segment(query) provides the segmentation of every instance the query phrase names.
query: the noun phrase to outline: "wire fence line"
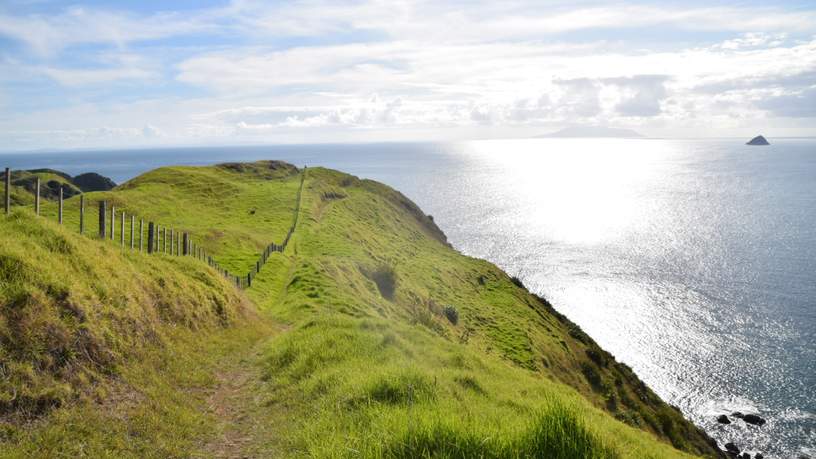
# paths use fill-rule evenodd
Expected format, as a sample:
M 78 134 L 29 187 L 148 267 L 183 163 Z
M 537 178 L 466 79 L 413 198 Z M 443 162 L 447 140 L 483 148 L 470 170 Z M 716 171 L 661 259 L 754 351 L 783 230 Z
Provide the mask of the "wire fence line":
M 300 209 L 302 192 L 307 169 L 305 165 L 302 171 L 298 188 L 292 224 L 281 244 L 271 243 L 266 246 L 253 267 L 244 275 L 236 275 L 219 264 L 204 248 L 197 244 L 188 232 L 152 221 L 147 221 L 133 214 L 129 214 L 123 210 L 117 210 L 115 205 L 105 200 L 98 201 L 98 239 L 117 242 L 121 247 L 150 254 L 161 253 L 173 256 L 191 256 L 206 263 L 240 288 L 248 288 L 274 252 L 284 252 L 297 226 Z M 5 168 L 4 181 L 5 185 L 4 204 L 5 214 L 9 215 L 11 211 L 11 168 Z M 86 201 L 84 194 L 79 194 L 79 234 L 87 234 L 85 223 Z M 41 216 L 41 179 L 37 177 L 34 186 L 34 213 Z M 63 185 L 59 185 L 57 218 L 59 224 L 64 224 L 64 198 Z M 145 226 L 148 232 L 145 240 Z M 126 237 L 128 225 L 130 232 Z

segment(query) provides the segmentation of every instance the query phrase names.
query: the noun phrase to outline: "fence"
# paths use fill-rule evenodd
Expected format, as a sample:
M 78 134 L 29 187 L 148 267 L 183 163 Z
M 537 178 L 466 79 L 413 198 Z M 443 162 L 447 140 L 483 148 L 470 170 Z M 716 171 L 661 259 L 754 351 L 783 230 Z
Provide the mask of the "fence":
M 206 263 L 240 288 L 249 288 L 254 280 L 273 252 L 284 252 L 297 226 L 300 209 L 302 191 L 306 173 L 305 165 L 300 178 L 292 224 L 281 244 L 271 243 L 265 247 L 252 269 L 245 275 L 235 275 L 216 262 L 211 254 L 195 243 L 190 234 L 170 227 L 168 240 L 168 226 L 152 221 L 147 222 L 147 240 L 144 239 L 145 221 L 138 217 L 138 232 L 136 228 L 137 216 L 120 210 L 118 219 L 116 206 L 111 205 L 109 210 L 107 201 L 98 201 L 98 235 L 100 239 L 117 242 L 116 226 L 119 222 L 118 242 L 121 247 L 142 252 L 146 250 L 147 254 L 162 253 L 175 256 L 191 256 Z M 4 204 L 6 216 L 11 212 L 11 169 L 5 168 L 4 180 L 5 184 Z M 84 194 L 79 195 L 79 234 L 86 234 L 85 222 L 86 202 Z M 64 198 L 63 187 L 60 186 L 58 196 L 58 207 L 57 216 L 59 225 L 64 223 Z M 41 214 L 40 178 L 36 177 L 35 187 L 34 211 L 37 216 Z M 127 217 L 129 217 L 130 235 L 126 239 L 126 227 Z

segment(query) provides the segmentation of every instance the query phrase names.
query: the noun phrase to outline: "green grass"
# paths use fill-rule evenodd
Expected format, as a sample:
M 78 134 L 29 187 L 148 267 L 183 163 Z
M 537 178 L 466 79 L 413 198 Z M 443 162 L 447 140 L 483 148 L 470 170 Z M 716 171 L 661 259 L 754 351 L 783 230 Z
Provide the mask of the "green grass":
M 247 345 L 247 338 L 270 332 L 244 297 L 212 270 L 194 259 L 141 254 L 78 235 L 76 231 L 34 215 L 27 209 L 18 209 L 10 216 L 0 218 L 0 425 L 0 457 L 53 457 L 58 456 L 123 457 L 184 457 L 199 444 L 209 421 L 200 398 L 188 392 L 212 385 L 212 368 L 219 359 Z
M 11 287 L 0 292 L 5 303 L 35 285 L 39 304 L 36 316 L 76 335 L 75 320 L 60 310 L 60 291 L 101 312 L 90 327 L 112 352 L 110 371 L 79 359 L 72 378 L 39 363 L 51 353 L 36 338 L 15 340 L 18 379 L 0 384 L 4 394 L 20 385 L 26 371 L 42 379 L 30 389 L 35 396 L 59 398 L 61 404 L 38 413 L 36 429 L 20 428 L 19 410 L 7 408 L 7 450 L 24 457 L 38 444 L 68 451 L 89 448 L 101 455 L 209 456 L 206 438 L 216 425 L 197 391 L 211 387 L 220 362 L 256 344 L 261 354 L 241 362 L 258 372 L 238 427 L 252 426 L 240 450 L 251 457 L 683 457 L 685 453 L 714 455 L 703 434 L 647 388 L 627 366 L 618 363 L 572 323 L 487 261 L 466 257 L 451 249 L 432 220 L 402 195 L 386 186 L 325 169 L 308 169 L 298 227 L 285 253 L 274 253 L 251 287 L 241 294 L 196 260 L 146 255 L 118 249 L 114 243 L 76 236 L 76 220 L 58 228 L 49 208 L 39 220 L 24 209 L 8 220 L 0 219 L 0 261 L 12 257 L 0 269 Z M 111 192 L 85 195 L 189 231 L 224 264 L 238 271 L 248 269 L 266 244 L 283 238 L 291 222 L 299 179 L 296 169 L 273 163 L 260 163 L 238 167 L 162 168 L 133 180 Z M 99 410 L 100 397 L 83 395 L 114 382 L 137 388 L 146 406 L 130 417 L 128 407 Z M 55 269 L 37 262 L 55 255 L 63 261 Z M 27 247 L 16 247 L 18 232 L 31 233 Z M 10 277 L 17 262 L 27 266 L 24 277 Z M 214 303 L 222 304 L 230 320 L 212 314 Z M 75 281 L 64 285 L 55 280 L 72 271 Z M 100 292 L 93 287 L 101 279 L 112 286 Z M 104 266 L 86 271 L 83 264 Z M 155 341 L 138 337 L 158 335 Z
M 125 241 L 130 242 L 130 214 L 144 220 L 144 238 L 147 232 L 147 224 L 150 220 L 175 231 L 188 232 L 193 240 L 211 254 L 222 266 L 235 274 L 245 274 L 253 267 L 261 251 L 271 242 L 281 243 L 291 223 L 296 201 L 295 196 L 300 183 L 298 170 L 291 165 L 277 162 L 265 162 L 247 166 L 225 167 L 165 167 L 146 173 L 117 187 L 115 191 L 86 193 L 86 228 L 89 234 L 98 234 L 98 201 L 108 201 L 108 211 L 112 205 L 117 213 L 115 236 L 119 240 L 121 211 L 126 212 Z M 65 225 L 74 228 L 79 228 L 79 196 L 65 201 Z M 57 213 L 57 202 L 50 201 L 43 204 L 42 215 L 55 220 Z M 138 233 L 135 238 L 138 246 Z

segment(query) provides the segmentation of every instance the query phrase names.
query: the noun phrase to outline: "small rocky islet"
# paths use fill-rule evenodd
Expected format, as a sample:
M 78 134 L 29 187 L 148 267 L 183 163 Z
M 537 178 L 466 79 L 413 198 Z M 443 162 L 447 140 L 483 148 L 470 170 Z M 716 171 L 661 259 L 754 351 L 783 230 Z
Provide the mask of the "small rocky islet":
M 764 136 L 760 135 L 758 135 L 747 142 L 746 145 L 759 146 L 761 146 L 770 145 L 770 144 Z

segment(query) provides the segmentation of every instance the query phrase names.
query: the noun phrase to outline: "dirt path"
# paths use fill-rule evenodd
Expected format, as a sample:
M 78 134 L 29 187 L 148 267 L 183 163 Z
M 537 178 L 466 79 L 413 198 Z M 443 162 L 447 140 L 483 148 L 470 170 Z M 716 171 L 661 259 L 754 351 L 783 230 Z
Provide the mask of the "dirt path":
M 264 408 L 259 398 L 261 381 L 260 362 L 262 350 L 269 340 L 266 338 L 261 340 L 254 346 L 228 359 L 215 373 L 217 384 L 207 400 L 207 408 L 210 414 L 216 418 L 215 430 L 209 441 L 201 448 L 207 457 L 224 458 L 248 458 L 255 457 L 249 451 L 249 447 L 260 439 L 270 440 L 271 431 L 273 427 L 266 422 L 261 422 L 262 416 L 258 416 Z
M 255 344 L 244 349 L 225 359 L 213 374 L 217 384 L 207 398 L 206 404 L 208 412 L 216 419 L 215 429 L 210 438 L 201 448 L 205 456 L 223 459 L 269 457 L 270 451 L 274 451 L 277 443 L 275 436 L 275 424 L 264 405 L 261 373 L 263 353 L 274 336 L 286 331 L 289 327 L 281 324 L 273 326 L 270 334 L 258 340 Z M 293 232 L 297 227 L 298 218 L 301 207 L 302 195 L 306 172 L 304 168 L 297 200 Z M 289 268 L 289 278 L 297 263 L 297 250 L 292 250 L 289 255 L 292 259 Z M 285 282 L 274 301 L 279 302 L 287 292 Z M 255 453 L 260 450 L 264 453 Z

